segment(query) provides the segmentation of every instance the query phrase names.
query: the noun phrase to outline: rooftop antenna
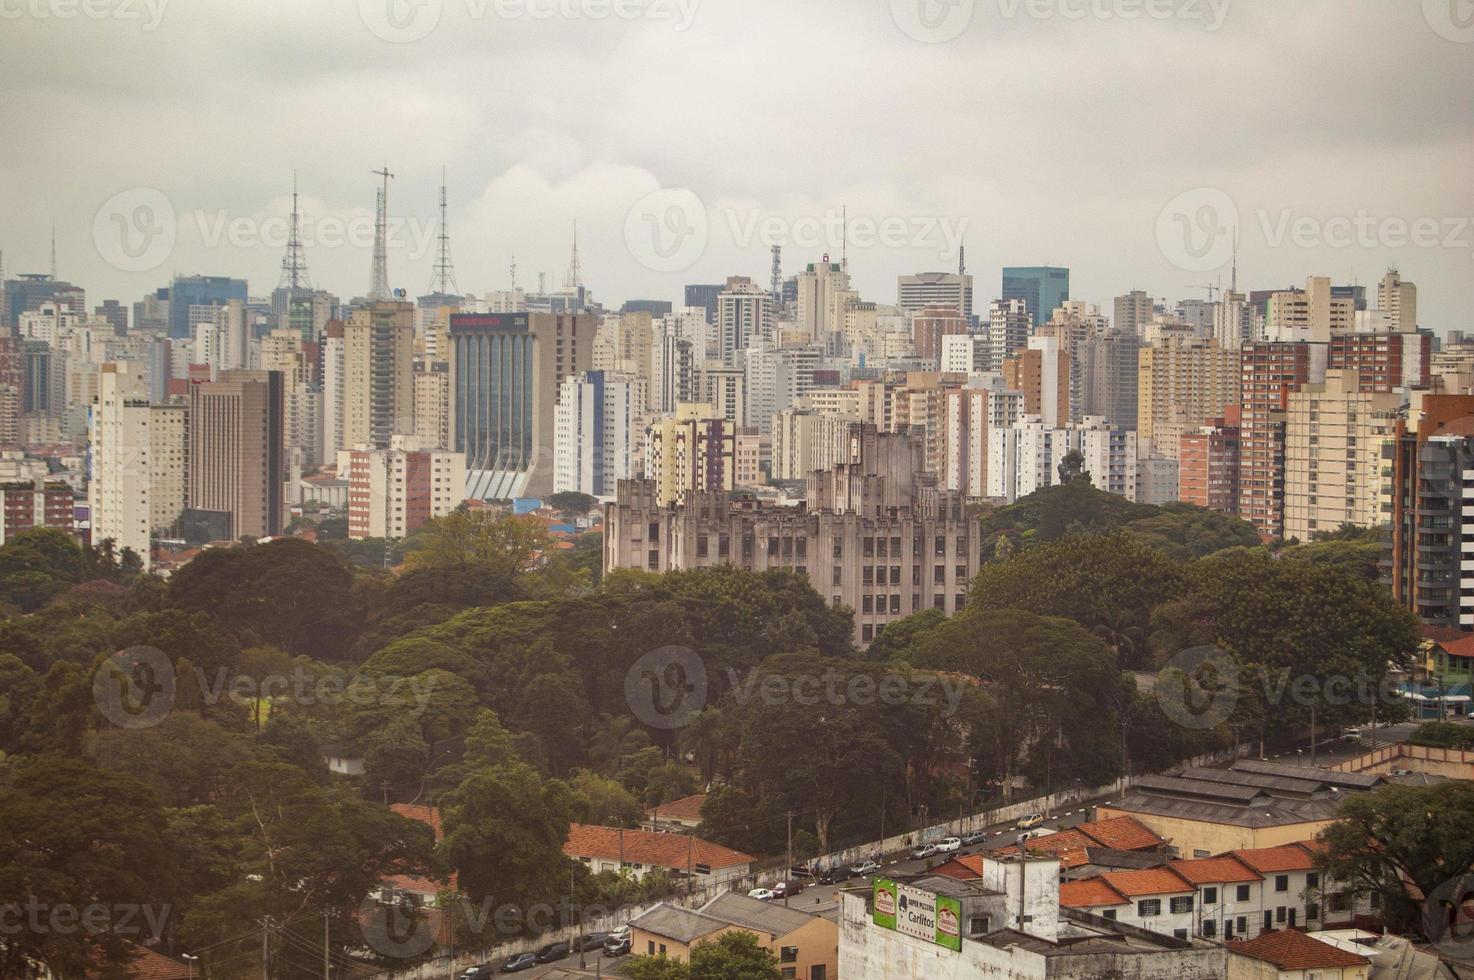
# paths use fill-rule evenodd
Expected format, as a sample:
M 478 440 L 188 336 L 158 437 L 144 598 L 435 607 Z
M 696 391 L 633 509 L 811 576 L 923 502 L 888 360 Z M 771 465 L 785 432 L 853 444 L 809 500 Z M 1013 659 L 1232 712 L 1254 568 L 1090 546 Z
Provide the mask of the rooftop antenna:
M 517 263 L 515 254 L 511 256 L 510 271 L 510 278 L 511 282 L 510 291 L 515 295 L 517 288 Z
M 447 199 L 445 179 L 445 170 L 443 166 L 440 193 L 440 213 L 439 246 L 430 292 L 445 295 L 457 295 L 459 290 L 454 277 L 453 266 L 450 256 L 447 217 Z
M 375 235 L 372 264 L 370 299 L 379 300 L 389 299 L 390 294 L 387 275 L 387 195 L 388 180 L 394 177 L 385 164 L 381 170 L 370 172 L 382 178 L 382 187 L 378 193 Z
M 1230 293 L 1235 294 L 1238 292 L 1237 287 L 1237 264 L 1238 242 L 1238 229 L 1236 224 L 1234 229 L 1232 259 Z
M 565 285 L 570 290 L 576 290 L 581 284 L 581 273 L 578 252 L 577 223 L 576 218 L 573 223 L 573 241 L 570 264 Z
M 538 291 L 539 295 L 546 295 L 546 272 L 538 272 Z
M 958 275 L 961 276 L 965 275 L 965 244 L 959 244 L 958 265 Z
M 298 200 L 297 172 L 294 168 L 292 206 L 289 224 L 289 239 L 282 262 L 282 273 L 278 288 L 287 288 L 293 290 L 310 288 L 305 257 L 300 234 L 300 216 Z

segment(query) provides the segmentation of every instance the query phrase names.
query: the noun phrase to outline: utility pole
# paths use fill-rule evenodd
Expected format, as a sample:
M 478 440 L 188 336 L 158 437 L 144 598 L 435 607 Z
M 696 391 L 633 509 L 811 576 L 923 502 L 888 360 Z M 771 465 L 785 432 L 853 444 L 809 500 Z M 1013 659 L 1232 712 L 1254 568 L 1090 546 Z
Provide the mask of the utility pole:
M 793 811 L 789 810 L 787 814 L 787 833 L 786 860 L 784 874 L 784 906 L 788 907 L 791 880 L 792 858 L 792 827 Z
M 1310 708 L 1311 726 L 1311 766 L 1315 767 L 1317 754 L 1316 745 L 1316 708 L 1313 703 Z

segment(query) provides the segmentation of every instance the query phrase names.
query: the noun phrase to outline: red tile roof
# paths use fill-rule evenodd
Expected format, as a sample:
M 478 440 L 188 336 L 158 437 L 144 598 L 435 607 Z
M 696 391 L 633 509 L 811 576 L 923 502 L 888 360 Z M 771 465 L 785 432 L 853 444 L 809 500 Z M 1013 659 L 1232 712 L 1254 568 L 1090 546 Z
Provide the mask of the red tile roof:
M 1296 930 L 1263 932 L 1254 939 L 1231 942 L 1228 947 L 1231 951 L 1271 963 L 1283 970 L 1335 969 L 1370 965 L 1369 959 L 1321 941 Z
M 1101 846 L 1093 839 L 1075 829 L 1067 829 L 1057 833 L 1030 839 L 1025 846 L 1031 851 L 1054 855 L 1060 859 L 1062 868 L 1073 868 L 1088 863 L 1087 847 Z
M 443 838 L 443 830 L 440 812 L 437 807 L 415 804 L 396 803 L 391 805 L 391 809 L 401 816 L 427 824 L 432 828 L 437 842 Z
M 1230 854 L 1257 872 L 1267 873 L 1314 870 L 1315 864 L 1312 855 L 1309 850 L 1297 844 L 1288 844 L 1275 847 L 1233 850 Z
M 1164 840 L 1134 817 L 1126 815 L 1080 824 L 1076 829 L 1104 847 L 1122 850 L 1150 850 L 1166 845 Z
M 1147 869 L 1104 872 L 1099 877 L 1121 894 L 1130 897 L 1191 892 L 1195 890 L 1193 885 L 1168 867 L 1159 867 Z
M 960 880 L 974 880 L 983 877 L 982 864 L 982 854 L 968 854 L 959 856 L 931 870 L 931 874 L 940 875 Z
M 1064 907 L 1079 908 L 1122 905 L 1129 904 L 1127 898 L 1098 877 L 1075 881 L 1065 882 L 1060 885 L 1059 904 Z
M 755 860 L 753 856 L 698 838 L 683 834 L 661 833 L 573 823 L 563 851 L 570 856 L 619 861 L 621 853 L 625 862 L 665 868 L 684 869 L 689 865 L 702 864 L 715 869 L 751 863 Z
M 125 950 L 130 954 L 127 964 L 127 976 L 132 980 L 187 980 L 191 975 L 188 964 L 174 960 L 144 947 L 125 940 Z M 102 971 L 98 969 L 87 971 L 88 978 L 102 976 Z
M 706 794 L 694 794 L 689 796 L 662 804 L 647 811 L 647 815 L 674 820 L 695 821 L 699 822 L 701 818 L 701 808 L 706 799 Z
M 1261 880 L 1261 875 L 1231 856 L 1220 856 L 1208 858 L 1172 861 L 1167 865 L 1188 881 L 1200 885 L 1204 884 L 1237 883 Z

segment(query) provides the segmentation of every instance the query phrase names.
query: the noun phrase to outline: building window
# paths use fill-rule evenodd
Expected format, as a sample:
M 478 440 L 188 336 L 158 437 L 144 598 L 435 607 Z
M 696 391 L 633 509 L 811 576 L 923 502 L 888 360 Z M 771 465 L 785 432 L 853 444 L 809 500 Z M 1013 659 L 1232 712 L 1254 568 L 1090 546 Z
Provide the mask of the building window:
M 861 630 L 862 640 L 867 642 L 873 639 L 874 630 L 872 625 L 868 624 L 863 625 Z
M 1174 929 L 1174 937 L 1179 940 L 1185 940 L 1188 938 L 1186 929 Z
M 939 594 L 934 597 L 934 608 L 945 613 L 945 597 Z
M 655 942 L 652 940 L 647 942 L 647 949 L 649 955 L 654 955 L 656 950 L 655 949 Z
M 1137 910 L 1139 918 L 1149 918 L 1157 916 L 1160 914 L 1161 903 L 1159 899 L 1144 899 L 1139 901 Z
M 843 557 L 843 545 L 841 540 L 836 539 L 833 544 L 833 556 L 835 559 L 839 559 Z
M 1236 901 L 1241 902 L 1246 902 L 1250 900 L 1250 886 L 1246 884 L 1241 884 L 1236 887 Z
M 1287 919 L 1287 907 L 1281 906 L 1276 908 L 1275 913 L 1275 918 L 1278 923 L 1285 923 Z
M 1275 892 L 1287 892 L 1289 889 L 1289 875 L 1277 875 L 1275 879 Z
M 1316 903 L 1307 903 L 1306 910 L 1306 917 L 1307 921 L 1317 920 L 1320 918 L 1319 911 L 1319 905 Z
M 945 583 L 945 566 L 941 565 L 934 565 L 934 584 L 940 585 Z
M 1319 875 L 1315 872 L 1309 872 L 1306 876 L 1306 884 L 1307 888 L 1317 888 L 1319 885 Z
M 972 936 L 979 936 L 986 935 L 990 930 L 990 916 L 975 916 L 970 919 L 969 926 L 969 934 Z
M 1102 917 L 1108 920 L 1114 921 L 1117 917 L 1117 909 L 1107 909 L 1102 911 Z
M 865 594 L 862 598 L 862 613 L 869 614 L 873 612 L 873 599 L 871 594 Z
M 798 948 L 795 946 L 785 946 L 780 948 L 780 963 L 792 963 L 797 961 L 798 955 Z
M 1211 886 L 1203 888 L 1203 901 L 1205 906 L 1211 906 L 1217 903 L 1218 891 L 1216 887 Z
M 842 582 L 842 571 L 840 566 L 834 566 L 832 570 L 832 585 L 836 586 L 840 586 Z
M 862 556 L 868 558 L 874 556 L 874 537 L 864 537 L 862 544 Z
M 899 614 L 901 611 L 900 598 L 900 594 L 892 594 L 890 597 L 889 606 L 891 614 Z
M 900 566 L 891 566 L 890 573 L 890 584 L 894 586 L 900 585 L 901 579 L 901 570 Z
M 703 559 L 708 557 L 708 540 L 706 535 L 698 535 L 696 541 L 696 555 L 698 559 Z
M 888 557 L 887 539 L 884 537 L 878 537 L 876 540 L 876 556 L 883 558 Z
M 1169 906 L 1171 913 L 1178 914 L 1192 912 L 1194 905 L 1192 896 L 1171 897 Z
M 1216 922 L 1211 919 L 1203 921 L 1202 928 L 1202 934 L 1208 938 L 1212 938 L 1216 936 Z
M 937 557 L 944 557 L 946 553 L 946 542 L 944 536 L 936 536 L 934 544 L 934 552 Z
M 862 584 L 866 586 L 870 586 L 874 584 L 874 571 L 872 566 L 867 565 L 862 568 Z

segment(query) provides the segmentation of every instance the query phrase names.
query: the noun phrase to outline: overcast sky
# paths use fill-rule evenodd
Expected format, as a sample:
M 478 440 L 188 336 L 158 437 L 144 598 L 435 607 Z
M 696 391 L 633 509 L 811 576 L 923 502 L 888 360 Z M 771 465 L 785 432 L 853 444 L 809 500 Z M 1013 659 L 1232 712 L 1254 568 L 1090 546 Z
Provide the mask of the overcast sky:
M 179 272 L 244 276 L 257 296 L 277 285 L 293 168 L 299 172 L 311 281 L 346 297 L 367 291 L 376 167 L 392 170 L 390 282 L 414 295 L 430 287 L 439 172 L 448 172 L 451 247 L 461 291 L 507 288 L 514 253 L 521 286 L 563 283 L 576 219 L 584 282 L 609 306 L 633 297 L 680 300 L 680 286 L 742 273 L 767 282 L 770 242 L 783 242 L 785 274 L 840 248 L 834 215 L 849 208 L 851 273 L 866 299 L 894 303 L 897 273 L 954 268 L 960 232 L 982 303 L 997 294 L 1000 265 L 1069 265 L 1074 297 L 1102 303 L 1134 286 L 1168 298 L 1207 297 L 1203 285 L 1227 281 L 1232 222 L 1240 227 L 1240 288 L 1283 287 L 1316 273 L 1373 284 L 1392 263 L 1420 287 L 1420 322 L 1441 331 L 1474 327 L 1474 4 L 1469 0 L 1064 0 L 616 0 L 0 0 L 0 242 L 7 274 L 46 270 L 51 222 L 56 223 L 59 275 L 88 288 L 90 300 L 135 299 Z

